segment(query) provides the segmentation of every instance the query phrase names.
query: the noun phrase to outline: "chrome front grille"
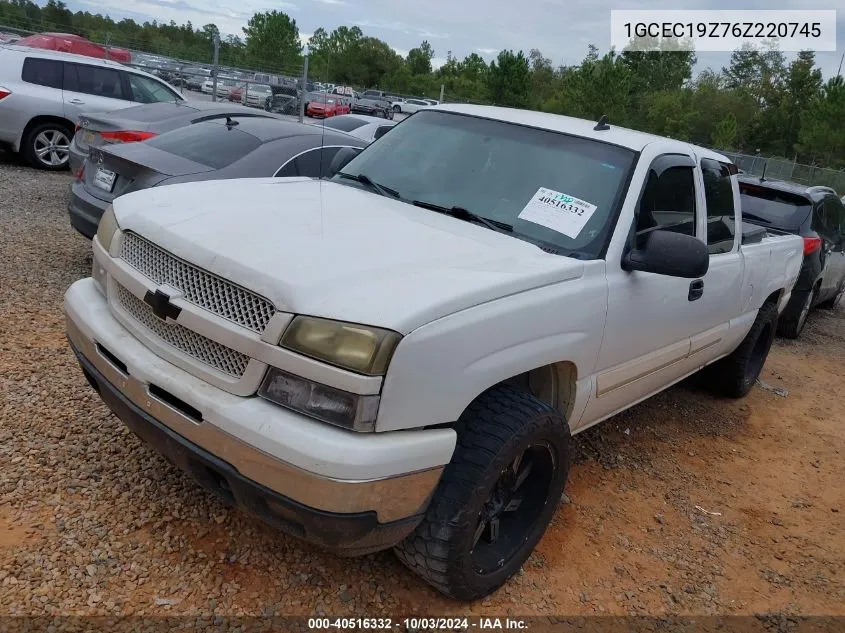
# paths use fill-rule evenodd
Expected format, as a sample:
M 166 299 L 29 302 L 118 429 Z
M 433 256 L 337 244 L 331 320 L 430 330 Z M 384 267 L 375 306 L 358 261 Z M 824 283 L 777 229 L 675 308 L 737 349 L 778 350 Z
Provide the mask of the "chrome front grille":
M 254 293 L 184 261 L 133 233 L 128 232 L 123 235 L 120 256 L 125 262 L 157 284 L 167 284 L 182 292 L 183 299 L 214 314 L 260 334 L 264 331 L 275 311 L 273 304 L 268 300 Z
M 166 322 L 157 317 L 148 305 L 119 284 L 115 283 L 113 287 L 117 290 L 117 304 L 135 320 L 152 334 L 183 353 L 229 376 L 239 379 L 244 375 L 250 360 L 248 356 L 194 332 L 176 323 Z

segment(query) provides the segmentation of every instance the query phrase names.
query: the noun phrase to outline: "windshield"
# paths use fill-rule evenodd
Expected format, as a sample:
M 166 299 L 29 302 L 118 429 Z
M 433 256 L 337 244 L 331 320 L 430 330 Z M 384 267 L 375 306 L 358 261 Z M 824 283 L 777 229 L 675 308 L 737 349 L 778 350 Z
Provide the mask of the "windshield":
M 256 93 L 271 94 L 271 87 L 267 85 L 256 85 L 252 84 L 247 86 L 248 91 L 251 93 Z
M 355 177 L 362 174 L 385 189 L 395 190 L 404 202 L 418 201 L 447 208 L 460 207 L 489 220 L 513 226 L 513 237 L 550 244 L 566 254 L 573 252 L 592 258 L 600 256 L 611 231 L 635 157 L 634 151 L 593 140 L 504 122 L 424 109 L 393 128 L 391 132 L 370 146 L 343 168 L 343 173 Z M 355 186 L 366 186 L 348 177 L 336 176 L 335 180 Z

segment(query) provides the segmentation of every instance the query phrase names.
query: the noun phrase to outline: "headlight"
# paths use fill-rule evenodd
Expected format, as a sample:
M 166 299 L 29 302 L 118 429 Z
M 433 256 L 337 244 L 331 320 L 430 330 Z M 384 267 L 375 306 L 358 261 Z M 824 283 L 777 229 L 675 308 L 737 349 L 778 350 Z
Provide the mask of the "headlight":
M 303 354 L 352 371 L 368 375 L 384 375 L 391 356 L 401 337 L 398 333 L 387 330 L 318 318 L 301 316 L 295 318 L 285 332 L 280 344 L 284 347 Z
M 261 397 L 309 416 L 334 425 L 357 431 L 373 431 L 378 410 L 380 397 L 376 395 L 357 395 L 286 373 L 276 368 L 271 367 L 258 392 Z
M 98 225 L 97 238 L 103 248 L 109 253 L 113 238 L 119 227 L 114 213 L 113 206 L 109 204 L 103 214 Z

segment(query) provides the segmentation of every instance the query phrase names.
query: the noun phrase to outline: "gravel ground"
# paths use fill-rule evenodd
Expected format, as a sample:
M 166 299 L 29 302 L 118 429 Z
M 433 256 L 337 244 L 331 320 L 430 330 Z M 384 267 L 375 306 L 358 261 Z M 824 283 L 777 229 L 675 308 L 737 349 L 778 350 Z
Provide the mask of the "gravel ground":
M 413 614 L 537 615 L 642 614 L 735 614 L 777 611 L 792 614 L 845 614 L 845 466 L 841 390 L 845 373 L 845 321 L 843 311 L 815 313 L 801 342 L 778 342 L 762 376 L 767 385 L 789 390 L 785 398 L 759 386 L 742 402 L 716 399 L 692 383 L 679 386 L 579 436 L 567 494 L 547 534 L 520 573 L 492 597 L 467 606 L 444 598 L 404 570 L 389 552 L 349 560 L 334 557 L 277 532 L 237 510 L 230 510 L 137 440 L 107 409 L 86 383 L 64 339 L 61 301 L 68 284 L 90 273 L 90 244 L 70 228 L 65 207 L 69 175 L 42 173 L 0 158 L 0 313 L 0 561 L 0 614 L 147 615 L 329 614 L 363 616 Z

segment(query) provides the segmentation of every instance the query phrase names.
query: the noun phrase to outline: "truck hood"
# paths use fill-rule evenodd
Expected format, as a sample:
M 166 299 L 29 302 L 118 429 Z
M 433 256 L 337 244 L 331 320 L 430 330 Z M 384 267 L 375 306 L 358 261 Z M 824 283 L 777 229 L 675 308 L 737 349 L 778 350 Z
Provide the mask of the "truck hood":
M 181 258 L 268 298 L 279 310 L 383 327 L 405 334 L 426 323 L 461 310 L 519 292 L 579 277 L 583 270 L 583 261 L 544 252 L 535 245 L 482 227 L 343 184 L 309 179 L 255 178 L 179 184 L 131 193 L 114 200 L 114 209 L 120 228 L 134 232 Z

